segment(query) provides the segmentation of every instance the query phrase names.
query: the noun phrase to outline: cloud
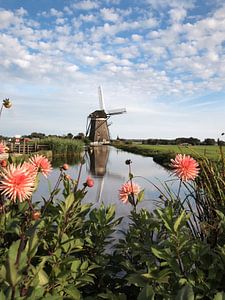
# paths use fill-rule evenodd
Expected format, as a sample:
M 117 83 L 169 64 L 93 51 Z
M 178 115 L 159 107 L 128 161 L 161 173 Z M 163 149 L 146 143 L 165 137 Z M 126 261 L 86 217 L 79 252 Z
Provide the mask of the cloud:
M 164 9 L 170 7 L 175 8 L 179 7 L 188 8 L 193 8 L 194 6 L 194 0 L 146 0 L 146 4 L 147 3 L 153 7 L 155 9 Z
M 171 22 L 174 23 L 183 21 L 187 14 L 186 10 L 183 8 L 173 8 L 175 9 L 171 9 L 169 12 L 171 18 Z
M 52 8 L 35 16 L 23 8 L 13 10 L 0 9 L 0 17 L 3 21 L 0 25 L 0 79 L 2 83 L 1 97 L 13 97 L 18 103 L 17 109 L 19 121 L 23 123 L 22 110 L 26 102 L 30 110 L 35 107 L 34 112 L 37 122 L 33 125 L 30 115 L 25 125 L 31 129 L 48 127 L 50 132 L 61 118 L 63 103 L 67 106 L 63 111 L 70 116 L 62 127 L 65 131 L 71 126 L 82 132 L 83 122 L 89 111 L 96 109 L 97 103 L 97 86 L 102 83 L 109 108 L 114 108 L 126 106 L 130 111 L 123 119 L 119 117 L 111 134 L 117 134 L 121 130 L 126 135 L 128 126 L 125 122 L 137 125 L 135 134 L 151 136 L 151 131 L 142 134 L 143 122 L 149 122 L 149 128 L 155 124 L 159 126 L 158 134 L 169 135 L 177 132 L 188 123 L 188 119 L 193 113 L 193 124 L 186 131 L 193 132 L 197 123 L 197 110 L 204 109 L 204 113 L 199 111 L 200 124 L 204 124 L 209 132 L 214 132 L 203 118 L 210 116 L 210 110 L 216 102 L 215 112 L 222 116 L 223 106 L 221 99 L 208 100 L 207 95 L 225 91 L 225 25 L 224 21 L 225 11 L 224 5 L 204 15 L 192 15 L 193 2 L 158 0 L 160 1 L 142 1 L 140 5 L 131 5 L 124 8 L 119 2 L 114 6 L 104 1 L 74 1 L 72 6 Z M 36 112 L 39 103 L 42 108 L 39 117 Z M 217 127 L 222 126 L 222 121 L 218 121 Z M 51 107 L 54 107 L 54 113 L 50 114 Z M 75 120 L 72 111 L 76 112 L 76 122 Z M 25 128 L 17 122 L 18 128 Z M 148 3 L 148 6 L 143 6 L 143 2 Z M 203 94 L 205 99 L 199 100 Z M 149 12 L 149 5 L 153 8 Z M 14 125 L 10 125 L 12 131 Z M 157 8 L 158 12 L 153 11 Z
M 5 29 L 13 25 L 19 24 L 21 22 L 20 17 L 20 13 L 17 17 L 12 11 L 4 10 L 0 10 L 0 21 L 1 19 L 0 26 L 0 30 Z
M 86 0 L 86 1 L 75 2 L 72 6 L 73 8 L 81 10 L 88 10 L 97 9 L 99 6 L 99 4 L 95 1 Z
M 115 11 L 113 8 L 109 9 L 108 8 L 104 8 L 100 10 L 101 15 L 102 17 L 105 21 L 109 21 L 114 23 L 118 21 L 119 21 L 119 16 Z
M 138 42 L 142 41 L 143 37 L 140 35 L 136 34 L 132 34 L 131 38 L 132 38 L 133 41 Z

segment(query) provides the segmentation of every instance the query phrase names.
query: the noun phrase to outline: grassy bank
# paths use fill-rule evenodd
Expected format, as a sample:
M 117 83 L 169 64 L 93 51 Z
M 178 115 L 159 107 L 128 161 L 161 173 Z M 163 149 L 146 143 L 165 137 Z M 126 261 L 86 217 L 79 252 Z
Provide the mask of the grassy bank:
M 145 156 L 153 157 L 154 161 L 166 167 L 169 167 L 170 159 L 175 157 L 176 154 L 180 153 L 184 154 L 188 154 L 195 158 L 202 157 L 206 157 L 211 160 L 216 161 L 220 160 L 221 158 L 220 148 L 217 146 L 208 146 L 204 145 L 192 146 L 170 145 L 154 145 L 132 144 L 118 143 L 114 143 L 113 146 L 120 149 L 133 153 L 138 154 Z M 225 147 L 223 147 L 223 153 L 225 157 Z
M 47 139 L 43 139 L 42 142 L 44 144 L 49 145 L 49 149 L 53 152 L 53 156 L 56 155 L 66 155 L 64 156 L 72 155 L 76 154 L 82 151 L 84 145 L 82 141 L 73 139 L 55 138 L 45 138 Z

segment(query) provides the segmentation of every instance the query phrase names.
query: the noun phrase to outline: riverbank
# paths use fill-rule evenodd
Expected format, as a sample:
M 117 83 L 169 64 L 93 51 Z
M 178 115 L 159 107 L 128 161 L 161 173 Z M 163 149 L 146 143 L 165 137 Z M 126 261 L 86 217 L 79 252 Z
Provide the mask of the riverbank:
M 191 155 L 193 157 L 197 158 L 206 157 L 211 160 L 216 161 L 221 160 L 221 155 L 220 148 L 217 146 L 200 145 L 196 146 L 171 145 L 150 145 L 136 144 L 132 144 L 118 143 L 116 142 L 112 144 L 115 147 L 131 153 L 139 154 L 145 156 L 152 157 L 155 162 L 167 168 L 169 168 L 170 163 L 170 159 L 175 157 L 175 155 L 179 153 Z M 225 157 L 225 147 L 223 147 L 223 154 Z

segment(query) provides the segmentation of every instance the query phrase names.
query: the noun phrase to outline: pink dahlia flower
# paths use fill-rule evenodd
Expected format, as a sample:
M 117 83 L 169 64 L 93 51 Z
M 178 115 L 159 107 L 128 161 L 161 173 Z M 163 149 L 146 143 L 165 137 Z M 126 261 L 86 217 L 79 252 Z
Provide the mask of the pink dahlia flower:
M 31 175 L 32 176 L 36 177 L 38 172 L 37 167 L 33 164 L 29 162 L 24 162 L 23 165 L 23 167 L 27 169 L 27 170 Z
M 40 172 L 46 177 L 47 177 L 49 173 L 50 173 L 52 169 L 51 164 L 48 159 L 45 156 L 41 155 L 37 155 L 39 154 L 35 155 L 31 158 L 30 157 L 29 162 L 35 166 L 38 172 Z
M 34 187 L 35 176 L 25 167 L 27 166 L 21 165 L 16 166 L 13 164 L 11 164 L 1 172 L 1 176 L 2 178 L 0 182 L 0 189 L 2 192 L 2 194 L 6 195 L 9 199 L 15 202 L 16 200 L 17 199 L 18 199 L 20 203 L 31 197 Z
M 4 144 L 2 143 L 0 143 L 0 154 L 2 154 L 6 152 L 6 148 Z
M 134 194 L 132 195 L 137 196 L 140 191 L 140 189 L 139 185 L 133 182 L 132 181 L 132 185 L 131 182 L 126 182 L 128 183 L 124 183 L 121 187 L 119 191 L 119 196 L 120 200 L 124 203 L 127 203 L 128 201 L 129 195 Z
M 195 159 L 188 155 L 177 154 L 175 158 L 176 159 L 171 159 L 171 166 L 174 170 L 174 173 L 183 181 L 193 180 L 198 176 L 199 170 L 199 165 Z

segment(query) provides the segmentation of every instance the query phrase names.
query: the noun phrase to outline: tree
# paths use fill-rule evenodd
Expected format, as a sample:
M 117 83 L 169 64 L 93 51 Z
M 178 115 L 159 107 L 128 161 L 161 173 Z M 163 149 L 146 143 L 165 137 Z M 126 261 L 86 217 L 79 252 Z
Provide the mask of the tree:
M 71 139 L 73 138 L 73 134 L 72 133 L 68 133 L 66 137 L 66 138 Z
M 30 136 L 32 138 L 44 138 L 45 136 L 45 134 L 43 133 L 32 132 Z
M 215 145 L 216 143 L 215 139 L 211 138 L 206 138 L 203 142 L 204 145 Z

